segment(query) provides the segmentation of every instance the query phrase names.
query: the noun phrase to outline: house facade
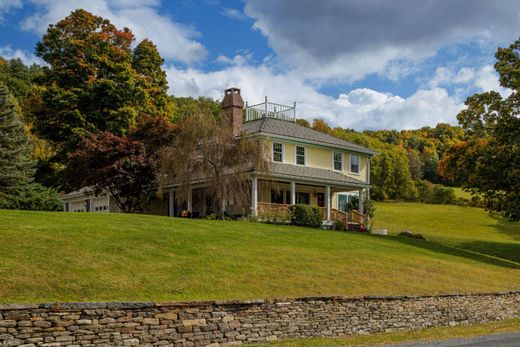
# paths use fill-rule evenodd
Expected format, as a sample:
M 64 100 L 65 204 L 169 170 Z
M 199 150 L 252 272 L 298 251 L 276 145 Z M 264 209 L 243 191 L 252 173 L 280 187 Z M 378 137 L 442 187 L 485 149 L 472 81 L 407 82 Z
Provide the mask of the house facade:
M 338 219 L 346 223 L 364 225 L 363 201 L 370 186 L 370 158 L 377 153 L 369 149 L 331 136 L 303 126 L 296 123 L 296 104 L 290 106 L 268 102 L 267 97 L 263 103 L 252 105 L 244 104 L 238 88 L 226 89 L 222 104 L 222 119 L 232 128 L 234 136 L 259 136 L 265 139 L 266 158 L 269 162 L 267 172 L 251 171 L 250 206 L 242 206 L 242 212 L 257 217 L 271 211 L 282 211 L 294 204 L 309 204 L 321 207 L 323 220 L 329 222 Z M 166 187 L 164 197 L 153 202 L 149 213 L 177 216 L 181 210 L 190 210 L 193 216 L 204 216 L 214 211 L 216 202 L 204 193 L 205 182 L 200 180 L 192 184 L 191 193 L 183 204 L 178 203 L 176 197 L 176 187 L 174 183 Z M 87 197 L 79 191 L 63 196 L 66 211 L 105 212 L 118 212 L 111 196 Z M 353 196 L 359 197 L 359 210 L 346 212 L 346 204 Z M 232 201 L 221 202 L 225 208 L 233 206 Z

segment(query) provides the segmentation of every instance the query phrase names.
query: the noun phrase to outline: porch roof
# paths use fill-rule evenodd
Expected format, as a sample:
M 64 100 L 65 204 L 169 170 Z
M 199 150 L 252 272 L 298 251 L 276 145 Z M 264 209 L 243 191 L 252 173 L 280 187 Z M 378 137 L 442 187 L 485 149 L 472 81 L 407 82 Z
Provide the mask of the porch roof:
M 269 175 L 274 177 L 292 179 L 302 181 L 318 183 L 335 186 L 348 187 L 368 188 L 370 185 L 360 180 L 329 170 L 303 166 L 271 162 L 269 165 Z

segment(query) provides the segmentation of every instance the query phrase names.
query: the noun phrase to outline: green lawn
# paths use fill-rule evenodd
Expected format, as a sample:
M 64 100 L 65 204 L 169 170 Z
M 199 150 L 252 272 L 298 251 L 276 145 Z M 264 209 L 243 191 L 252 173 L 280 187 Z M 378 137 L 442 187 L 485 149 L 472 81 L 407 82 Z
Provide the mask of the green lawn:
M 497 215 L 491 215 L 482 209 L 461 206 L 408 203 L 377 203 L 374 229 L 384 228 L 395 234 L 403 230 L 408 230 L 421 233 L 429 240 L 470 252 L 475 252 L 501 258 L 520 263 L 520 222 L 510 222 Z M 517 280 L 520 285 L 520 274 Z
M 451 189 L 453 189 L 455 193 L 455 197 L 457 198 L 461 198 L 467 200 L 471 200 L 472 194 L 468 192 L 462 190 L 464 189 L 457 187 L 455 187 Z
M 319 295 L 378 295 L 505 291 L 520 289 L 520 264 L 459 250 L 439 244 L 394 236 L 380 236 L 243 222 L 195 220 L 139 215 L 0 211 L 0 302 L 139 300 L 230 299 Z M 395 232 L 407 224 L 411 230 L 424 232 L 432 240 L 455 246 L 489 243 L 506 258 L 515 258 L 514 250 L 518 248 L 518 226 L 488 216 L 480 210 L 453 206 L 392 204 L 377 204 L 378 223 Z M 447 208 L 449 213 L 441 213 L 444 222 L 435 217 L 438 208 Z M 426 225 L 423 231 L 417 225 Z
M 423 330 L 382 333 L 378 333 L 365 335 L 354 335 L 342 338 L 321 338 L 299 339 L 292 339 L 261 344 L 256 344 L 251 347 L 269 347 L 273 346 L 284 347 L 331 347 L 335 346 L 339 347 L 368 346 L 373 346 L 411 342 L 422 342 L 444 340 L 454 338 L 465 338 L 484 335 L 520 331 L 520 319 L 508 320 L 481 324 L 450 327 L 441 327 L 422 329 Z

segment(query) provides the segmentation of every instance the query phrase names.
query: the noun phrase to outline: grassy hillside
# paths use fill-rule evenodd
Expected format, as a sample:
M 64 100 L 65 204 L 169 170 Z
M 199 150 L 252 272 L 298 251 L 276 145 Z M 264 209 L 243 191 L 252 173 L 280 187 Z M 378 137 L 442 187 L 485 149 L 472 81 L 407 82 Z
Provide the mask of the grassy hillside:
M 519 289 L 520 270 L 518 264 L 457 251 L 441 245 L 394 236 L 384 237 L 292 227 L 284 227 L 255 223 L 193 220 L 141 215 L 52 213 L 38 212 L 0 211 L 0 279 L 0 302 L 131 300 L 162 300 L 248 298 L 338 294 L 344 295 L 415 294 L 454 292 L 499 291 Z M 438 239 L 448 243 L 495 242 L 504 244 L 511 238 L 494 228 L 506 223 L 494 219 L 482 220 L 482 229 L 472 237 L 465 230 L 463 239 L 443 228 L 449 220 L 439 225 Z M 395 208 L 407 206 L 380 204 L 378 208 L 379 221 L 397 230 L 401 227 L 392 217 L 402 218 Z M 518 229 L 511 229 L 513 234 L 518 238 Z M 461 220 L 466 218 L 463 210 L 455 210 L 463 214 Z M 434 232 L 433 226 L 427 230 Z
M 436 205 L 409 203 L 377 203 L 374 228 L 385 228 L 395 234 L 403 230 L 409 230 L 423 234 L 430 240 L 471 252 L 475 252 L 505 259 L 520 263 L 520 222 L 510 222 L 497 215 L 491 215 L 482 209 L 461 206 L 445 205 Z M 520 288 L 520 273 L 517 278 Z

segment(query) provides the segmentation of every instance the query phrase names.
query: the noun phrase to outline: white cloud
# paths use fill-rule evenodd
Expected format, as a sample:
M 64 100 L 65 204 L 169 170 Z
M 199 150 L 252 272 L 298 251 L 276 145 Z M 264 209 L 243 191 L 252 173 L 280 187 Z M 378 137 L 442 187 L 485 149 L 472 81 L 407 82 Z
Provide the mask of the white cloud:
M 304 0 L 246 0 L 245 14 L 255 19 L 254 28 L 261 32 L 281 59 L 304 77 L 317 81 L 340 80 L 350 82 L 360 80 L 370 74 L 378 74 L 394 80 L 409 73 L 410 67 L 434 55 L 441 48 L 460 43 L 476 42 L 499 43 L 515 37 L 520 20 L 520 3 L 516 0 L 505 0 L 498 2 L 483 0 L 460 0 L 412 1 L 404 0 L 384 1 L 330 0 L 326 1 Z
M 233 86 L 241 88 L 243 99 L 252 103 L 262 102 L 266 95 L 274 102 L 289 104 L 296 100 L 298 117 L 311 120 L 317 117 L 325 119 L 330 125 L 358 129 L 404 129 L 417 128 L 427 125 L 433 126 L 440 122 L 456 123 L 456 115 L 464 106 L 457 97 L 449 95 L 446 89 L 437 87 L 420 90 L 406 98 L 365 88 L 352 90 L 341 94 L 335 98 L 319 92 L 313 87 L 307 84 L 303 78 L 294 72 L 279 75 L 266 65 L 254 66 L 231 66 L 219 71 L 207 72 L 191 68 L 181 69 L 169 64 L 167 70 L 171 93 L 177 96 L 206 96 L 220 100 L 225 89 Z
M 16 59 L 16 58 L 20 59 L 27 65 L 37 64 L 42 65 L 45 63 L 40 59 L 34 55 L 26 51 L 18 49 L 14 49 L 9 46 L 0 47 L 0 56 L 6 59 Z
M 236 9 L 232 8 L 224 8 L 219 12 L 222 14 L 227 17 L 231 19 L 242 21 L 247 19 L 247 16 L 242 12 Z
M 22 3 L 21 0 L 1 0 L 0 3 L 0 22 L 4 21 L 3 20 L 3 15 L 7 13 L 12 9 L 14 8 L 18 8 L 22 7 Z
M 129 27 L 133 32 L 138 40 L 149 38 L 156 44 L 163 58 L 188 63 L 198 62 L 206 57 L 207 52 L 204 46 L 194 39 L 200 34 L 189 26 L 175 22 L 167 16 L 160 13 L 160 1 L 156 0 L 110 0 L 31 0 L 39 8 L 35 13 L 25 19 L 22 23 L 22 28 L 29 31 L 33 31 L 39 34 L 44 34 L 49 24 L 53 24 L 70 14 L 70 12 L 78 8 L 82 8 L 97 15 L 108 19 L 118 27 Z
M 435 88 L 441 86 L 456 86 L 458 94 L 468 94 L 471 90 L 475 90 L 479 92 L 496 91 L 505 97 L 511 94 L 511 90 L 502 87 L 499 83 L 499 77 L 493 66 L 489 64 L 487 64 L 478 68 L 464 67 L 456 69 L 445 67 L 439 67 L 436 69 L 434 77 L 427 83 L 430 88 Z

